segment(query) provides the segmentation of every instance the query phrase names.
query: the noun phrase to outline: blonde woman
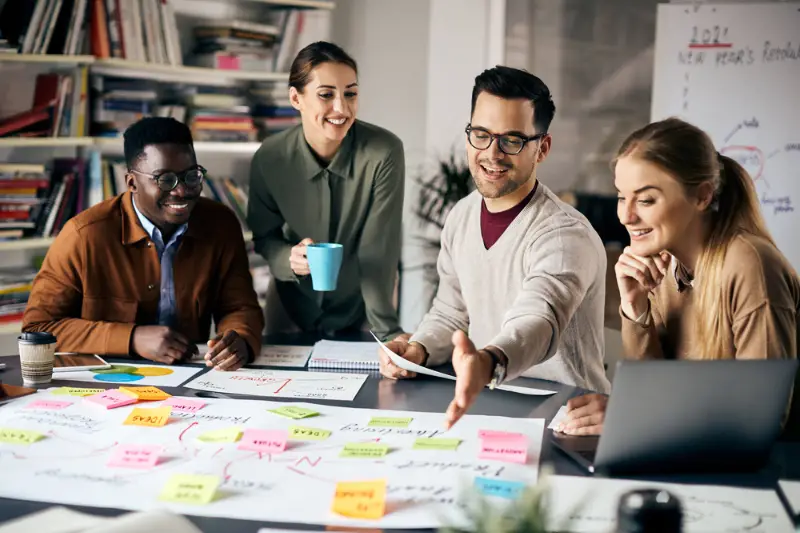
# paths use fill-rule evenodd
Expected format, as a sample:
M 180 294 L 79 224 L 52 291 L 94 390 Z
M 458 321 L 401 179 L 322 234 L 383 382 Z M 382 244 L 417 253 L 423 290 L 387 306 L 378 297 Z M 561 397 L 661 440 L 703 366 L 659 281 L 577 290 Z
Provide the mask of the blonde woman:
M 618 217 L 630 234 L 631 242 L 614 266 L 621 298 L 622 334 L 625 356 L 631 359 L 733 359 L 797 358 L 799 332 L 800 286 L 796 272 L 775 245 L 762 218 L 754 185 L 746 171 L 734 160 L 717 152 L 709 136 L 698 128 L 679 119 L 673 118 L 647 125 L 634 133 L 623 143 L 614 162 L 615 185 L 619 193 Z M 571 435 L 589 435 L 601 433 L 607 396 L 591 394 L 569 400 L 567 418 L 558 430 Z

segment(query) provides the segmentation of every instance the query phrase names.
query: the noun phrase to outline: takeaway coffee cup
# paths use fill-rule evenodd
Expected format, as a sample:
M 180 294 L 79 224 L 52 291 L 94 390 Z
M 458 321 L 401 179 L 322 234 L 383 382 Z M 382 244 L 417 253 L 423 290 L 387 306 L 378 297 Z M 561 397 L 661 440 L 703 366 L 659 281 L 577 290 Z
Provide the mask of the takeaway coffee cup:
M 335 290 L 337 285 L 339 272 L 341 267 L 343 256 L 343 245 L 334 243 L 316 243 L 307 245 L 306 250 L 306 256 L 308 260 L 312 281 L 313 289 L 317 291 L 331 291 Z
M 37 385 L 50 383 L 52 378 L 56 345 L 56 337 L 50 333 L 42 332 L 34 332 L 30 333 L 23 333 L 18 336 L 18 347 L 20 358 L 21 371 L 24 385 Z

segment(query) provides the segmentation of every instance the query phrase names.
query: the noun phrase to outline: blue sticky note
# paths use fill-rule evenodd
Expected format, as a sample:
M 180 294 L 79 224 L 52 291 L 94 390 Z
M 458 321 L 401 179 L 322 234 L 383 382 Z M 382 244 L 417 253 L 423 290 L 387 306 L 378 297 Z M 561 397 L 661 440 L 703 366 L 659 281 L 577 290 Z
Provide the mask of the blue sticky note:
M 504 498 L 509 499 L 517 499 L 525 489 L 526 485 L 521 482 L 508 481 L 497 479 L 492 479 L 477 477 L 475 480 L 475 487 L 484 495 Z

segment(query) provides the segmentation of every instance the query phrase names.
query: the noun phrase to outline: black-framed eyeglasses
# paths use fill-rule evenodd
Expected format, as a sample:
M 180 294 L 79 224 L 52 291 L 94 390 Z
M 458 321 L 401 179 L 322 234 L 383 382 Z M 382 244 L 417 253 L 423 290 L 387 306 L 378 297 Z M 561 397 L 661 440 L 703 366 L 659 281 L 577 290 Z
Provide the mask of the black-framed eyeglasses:
M 494 140 L 498 139 L 498 145 L 501 151 L 508 155 L 517 155 L 522 151 L 527 143 L 538 140 L 547 135 L 546 131 L 529 137 L 513 134 L 493 134 L 482 128 L 473 128 L 469 123 L 465 130 L 470 145 L 479 150 L 484 150 L 489 148 Z
M 159 189 L 165 192 L 173 191 L 181 181 L 188 189 L 195 189 L 201 185 L 208 171 L 203 167 L 198 165 L 182 172 L 177 173 L 169 171 L 158 174 L 154 174 L 143 172 L 133 169 L 128 171 L 147 176 L 155 181 Z

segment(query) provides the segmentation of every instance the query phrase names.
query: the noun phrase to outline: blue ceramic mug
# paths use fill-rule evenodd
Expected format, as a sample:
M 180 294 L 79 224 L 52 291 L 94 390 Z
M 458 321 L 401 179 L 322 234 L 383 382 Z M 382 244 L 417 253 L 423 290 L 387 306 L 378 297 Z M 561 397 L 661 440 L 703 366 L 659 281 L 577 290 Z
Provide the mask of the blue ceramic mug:
M 306 250 L 306 254 L 309 264 L 312 280 L 313 289 L 317 291 L 334 291 L 337 285 L 338 277 L 343 258 L 343 245 L 334 243 L 316 243 L 307 245 Z

